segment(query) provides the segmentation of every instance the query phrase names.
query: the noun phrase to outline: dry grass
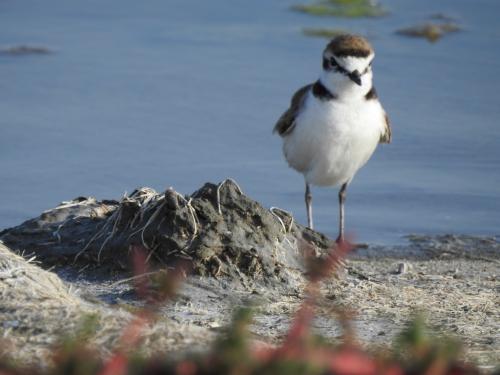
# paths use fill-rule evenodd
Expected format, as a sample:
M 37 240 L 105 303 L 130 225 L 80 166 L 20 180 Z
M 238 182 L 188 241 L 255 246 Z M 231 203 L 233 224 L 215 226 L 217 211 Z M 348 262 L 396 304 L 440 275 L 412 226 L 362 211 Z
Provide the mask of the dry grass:
M 352 266 L 371 276 L 371 280 L 345 281 L 330 283 L 325 286 L 327 296 L 341 305 L 358 312 L 356 319 L 358 325 L 371 327 L 371 331 L 365 329 L 365 340 L 373 343 L 386 342 L 416 313 L 423 313 L 430 327 L 442 334 L 450 334 L 459 338 L 465 345 L 467 358 L 483 364 L 500 363 L 500 353 L 497 348 L 500 341 L 500 284 L 498 280 L 498 264 L 486 261 L 466 261 L 462 259 L 450 260 L 422 260 L 409 262 L 410 272 L 400 275 L 396 274 L 397 262 L 391 259 L 351 260 Z
M 0 327 L 2 332 L 0 349 L 3 355 L 25 365 L 39 366 L 47 363 L 50 357 L 51 349 L 62 338 L 71 337 L 85 329 L 90 345 L 105 357 L 109 355 L 118 343 L 124 329 L 133 318 L 133 315 L 124 309 L 110 307 L 103 304 L 89 302 L 81 298 L 78 291 L 70 288 L 56 275 L 42 269 L 36 265 L 33 258 L 28 261 L 12 252 L 0 242 Z M 138 349 L 147 354 L 173 349 L 181 350 L 187 347 L 196 347 L 210 339 L 211 335 L 203 329 L 183 325 L 163 318 L 143 328 L 141 344 Z

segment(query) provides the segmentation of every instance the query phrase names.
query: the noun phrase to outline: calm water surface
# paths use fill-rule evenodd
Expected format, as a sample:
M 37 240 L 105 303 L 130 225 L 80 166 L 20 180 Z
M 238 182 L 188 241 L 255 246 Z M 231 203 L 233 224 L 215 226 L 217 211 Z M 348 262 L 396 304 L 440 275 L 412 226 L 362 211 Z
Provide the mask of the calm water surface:
M 292 0 L 221 1 L 153 0 L 144 3 L 130 0 L 34 1 L 1 0 L 0 4 L 0 47 L 23 44 L 49 47 L 56 52 L 48 55 L 0 56 L 0 228 L 16 225 L 63 201 L 83 194 L 104 198 L 118 198 L 125 192 L 144 185 L 160 190 L 172 186 L 180 192 L 191 193 L 207 181 L 219 181 L 229 176 L 236 179 L 246 193 L 268 206 L 278 206 L 293 212 L 304 224 L 303 177 L 287 167 L 282 157 L 280 138 L 270 134 L 275 121 L 286 108 L 291 94 L 299 87 L 318 78 L 322 53 L 326 40 L 303 37 L 301 27 L 333 26 L 369 35 L 376 49 L 375 84 L 393 124 L 394 144 L 380 147 L 370 162 L 357 175 L 348 191 L 347 227 L 359 240 L 380 243 L 394 243 L 407 233 L 461 233 L 496 235 L 500 233 L 500 104 L 498 100 L 500 57 L 500 29 L 497 18 L 500 6 L 498 0 L 384 0 L 393 13 L 384 19 L 350 20 L 317 18 L 289 11 Z M 408 39 L 394 34 L 395 29 L 426 21 L 435 12 L 443 12 L 456 18 L 465 29 L 434 44 L 418 39 Z M 316 228 L 335 237 L 337 228 L 337 191 L 318 187 L 313 191 Z

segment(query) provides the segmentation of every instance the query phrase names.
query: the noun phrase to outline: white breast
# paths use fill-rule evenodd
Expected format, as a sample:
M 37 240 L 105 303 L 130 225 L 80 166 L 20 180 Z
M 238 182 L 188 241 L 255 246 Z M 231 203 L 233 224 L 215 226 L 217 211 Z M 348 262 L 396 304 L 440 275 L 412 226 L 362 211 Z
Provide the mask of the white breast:
M 302 110 L 296 119 L 295 127 L 291 133 L 284 137 L 283 151 L 288 162 L 291 167 L 304 174 L 306 181 L 311 184 L 323 186 L 332 186 L 349 182 L 353 177 L 357 170 L 365 164 L 371 156 L 379 142 L 380 136 L 384 130 L 384 112 L 378 100 L 366 100 L 364 97 L 353 101 L 330 100 L 324 101 L 318 99 L 309 93 Z

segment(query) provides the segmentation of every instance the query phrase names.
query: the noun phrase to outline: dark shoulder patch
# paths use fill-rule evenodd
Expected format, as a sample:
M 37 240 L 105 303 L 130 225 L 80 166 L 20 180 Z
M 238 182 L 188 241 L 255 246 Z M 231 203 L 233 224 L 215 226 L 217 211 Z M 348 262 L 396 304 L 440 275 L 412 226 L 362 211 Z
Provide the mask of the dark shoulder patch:
M 367 100 L 371 100 L 379 98 L 378 97 L 376 90 L 374 86 L 372 86 L 372 87 L 369 91 L 365 96 L 366 101 Z
M 388 116 L 385 112 L 384 114 L 385 124 L 385 130 L 383 134 L 381 135 L 380 139 L 380 143 L 391 143 L 392 139 L 392 130 L 390 121 Z
M 332 93 L 322 84 L 320 80 L 319 80 L 314 83 L 314 84 L 312 88 L 313 95 L 317 98 L 321 100 L 331 100 L 336 99 L 336 96 Z
M 273 129 L 273 133 L 277 132 L 281 136 L 289 133 L 292 131 L 295 124 L 295 119 L 299 112 L 301 108 L 303 102 L 307 94 L 313 85 L 309 84 L 299 89 L 292 97 L 290 107 L 281 115 Z

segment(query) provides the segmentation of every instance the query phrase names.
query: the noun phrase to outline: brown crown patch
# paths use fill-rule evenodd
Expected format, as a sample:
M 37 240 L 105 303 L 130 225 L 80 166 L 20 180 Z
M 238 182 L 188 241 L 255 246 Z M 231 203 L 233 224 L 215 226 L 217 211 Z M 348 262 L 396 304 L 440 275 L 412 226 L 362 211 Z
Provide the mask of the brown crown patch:
M 372 47 L 366 39 L 360 36 L 354 35 L 345 34 L 339 36 L 335 38 L 329 43 L 325 49 L 325 52 L 329 51 L 338 57 L 345 57 L 349 56 L 358 57 L 366 57 L 370 55 L 373 51 Z

